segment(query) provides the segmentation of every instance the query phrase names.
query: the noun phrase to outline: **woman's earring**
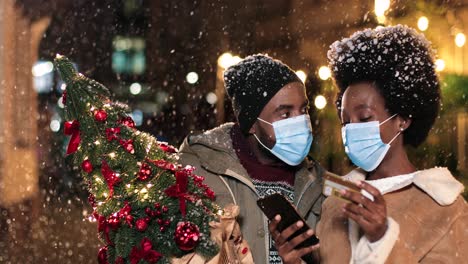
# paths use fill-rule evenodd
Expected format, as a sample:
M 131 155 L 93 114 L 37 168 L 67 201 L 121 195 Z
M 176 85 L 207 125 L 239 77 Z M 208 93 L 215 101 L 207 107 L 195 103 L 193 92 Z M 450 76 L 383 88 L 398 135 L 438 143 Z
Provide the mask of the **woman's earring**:
M 400 127 L 400 131 L 404 131 L 404 128 L 402 127 Z

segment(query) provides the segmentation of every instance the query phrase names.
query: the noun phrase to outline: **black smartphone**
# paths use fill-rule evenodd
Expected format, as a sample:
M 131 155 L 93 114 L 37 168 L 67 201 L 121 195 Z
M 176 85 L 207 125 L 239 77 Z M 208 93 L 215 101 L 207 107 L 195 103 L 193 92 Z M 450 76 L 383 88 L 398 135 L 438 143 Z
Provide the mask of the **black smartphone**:
M 281 217 L 281 221 L 279 222 L 277 227 L 280 232 L 300 220 L 305 224 L 292 235 L 288 239 L 288 241 L 310 229 L 306 222 L 299 214 L 290 202 L 282 195 L 278 193 L 276 193 L 257 200 L 257 204 L 271 222 L 278 213 Z M 310 246 L 318 244 L 319 240 L 317 236 L 313 235 L 303 242 L 295 247 L 296 249 Z

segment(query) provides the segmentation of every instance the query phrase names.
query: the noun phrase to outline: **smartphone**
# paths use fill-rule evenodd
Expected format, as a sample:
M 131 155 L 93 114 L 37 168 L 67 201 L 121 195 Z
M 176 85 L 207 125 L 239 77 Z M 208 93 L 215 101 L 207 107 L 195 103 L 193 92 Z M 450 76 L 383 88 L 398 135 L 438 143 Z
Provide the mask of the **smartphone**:
M 282 195 L 278 193 L 276 193 L 257 200 L 257 204 L 271 222 L 277 214 L 281 216 L 281 221 L 279 222 L 277 227 L 280 232 L 299 221 L 303 221 L 304 225 L 292 235 L 288 239 L 288 241 L 310 229 L 306 222 L 299 214 L 290 202 Z M 296 249 L 310 246 L 318 244 L 319 240 L 317 236 L 313 235 L 303 242 L 295 247 Z
M 343 190 L 351 191 L 361 193 L 361 189 L 357 185 L 350 181 L 348 181 L 340 177 L 327 173 L 322 177 L 324 178 L 324 182 L 323 189 L 322 191 L 325 196 L 330 196 L 332 195 L 348 202 L 350 202 L 351 201 L 341 195 L 340 191 Z

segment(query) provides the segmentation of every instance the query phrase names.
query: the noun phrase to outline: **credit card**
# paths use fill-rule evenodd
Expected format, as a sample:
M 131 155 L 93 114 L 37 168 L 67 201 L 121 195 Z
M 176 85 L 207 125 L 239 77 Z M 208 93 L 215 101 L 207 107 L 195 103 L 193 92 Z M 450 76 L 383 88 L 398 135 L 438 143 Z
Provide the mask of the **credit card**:
M 348 181 L 340 177 L 328 173 L 324 175 L 324 179 L 323 194 L 326 196 L 330 196 L 332 195 L 346 201 L 350 201 L 349 200 L 341 195 L 340 191 L 343 190 L 351 191 L 360 193 L 362 191 L 361 190 L 357 185 L 350 181 Z

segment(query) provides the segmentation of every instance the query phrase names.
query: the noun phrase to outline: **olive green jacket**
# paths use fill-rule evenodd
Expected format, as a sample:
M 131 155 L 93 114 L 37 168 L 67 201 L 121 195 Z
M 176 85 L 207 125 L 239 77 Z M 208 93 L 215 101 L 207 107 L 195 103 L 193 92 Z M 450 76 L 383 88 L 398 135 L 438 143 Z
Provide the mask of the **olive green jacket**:
M 191 165 L 196 168 L 195 174 L 205 177 L 205 182 L 215 191 L 217 204 L 223 207 L 231 202 L 240 206 L 240 213 L 238 219 L 244 237 L 250 245 L 255 263 L 268 263 L 268 251 L 269 245 L 267 220 L 256 204 L 258 196 L 250 177 L 245 169 L 241 164 L 233 147 L 230 133 L 233 123 L 227 123 L 201 134 L 189 136 L 184 140 L 179 150 L 180 158 L 179 162 L 183 165 Z M 322 176 L 325 171 L 317 162 L 306 159 L 302 164 L 296 175 L 294 186 L 294 203 L 297 209 L 307 222 L 311 228 L 315 228 L 321 212 L 321 205 L 325 197 L 322 194 Z

